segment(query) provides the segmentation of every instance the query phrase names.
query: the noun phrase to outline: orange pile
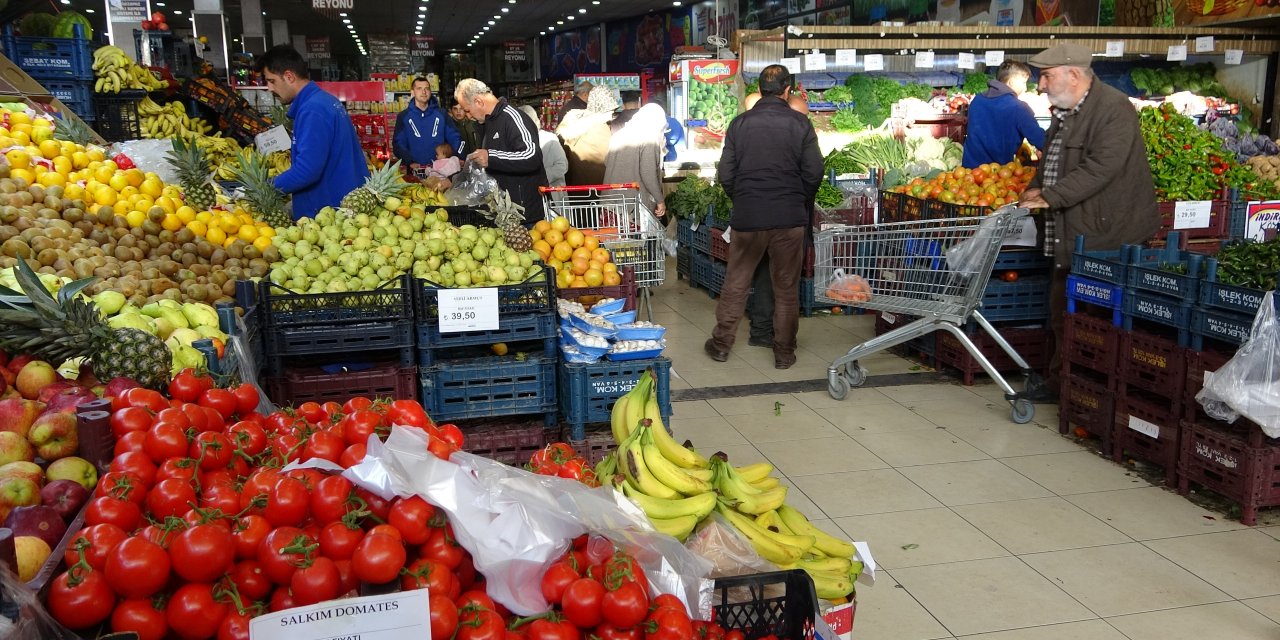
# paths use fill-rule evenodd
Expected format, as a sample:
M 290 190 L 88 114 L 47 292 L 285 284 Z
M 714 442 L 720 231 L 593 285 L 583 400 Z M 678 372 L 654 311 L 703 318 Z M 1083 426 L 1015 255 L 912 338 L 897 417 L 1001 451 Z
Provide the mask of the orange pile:
M 936 200 L 957 204 L 999 207 L 1018 200 L 1019 196 L 1035 174 L 1035 167 L 1025 167 L 1017 160 L 1003 165 L 988 163 L 973 169 L 959 167 L 949 172 L 941 172 L 931 179 L 916 178 L 907 184 L 892 190 L 919 198 Z
M 557 287 L 562 288 L 576 288 L 619 285 L 621 280 L 617 265 L 612 262 L 610 252 L 601 246 L 600 241 L 593 230 L 573 228 L 566 218 L 561 217 L 550 221 L 544 220 L 538 221 L 530 232 L 533 242 L 533 248 L 547 264 L 557 271 Z

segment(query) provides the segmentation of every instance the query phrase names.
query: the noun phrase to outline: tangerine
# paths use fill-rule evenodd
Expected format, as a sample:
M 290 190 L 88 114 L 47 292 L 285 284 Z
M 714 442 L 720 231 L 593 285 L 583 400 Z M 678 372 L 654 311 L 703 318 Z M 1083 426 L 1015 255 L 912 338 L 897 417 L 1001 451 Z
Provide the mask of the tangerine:
M 597 248 L 591 252 L 592 259 L 603 264 L 611 262 L 611 257 L 608 250 L 601 248 Z
M 548 231 L 552 229 L 552 226 L 550 222 L 544 219 L 536 222 L 533 228 L 540 236 L 544 236 Z
M 571 229 L 565 233 L 564 236 L 566 241 L 575 249 L 584 246 L 585 238 L 584 234 L 579 230 L 575 229 Z
M 588 260 L 576 257 L 572 260 L 572 266 L 571 268 L 574 275 L 581 276 L 587 272 L 589 268 L 589 264 Z
M 567 218 L 563 217 L 558 217 L 551 221 L 551 225 L 553 229 L 563 234 L 569 230 L 571 226 Z
M 564 240 L 563 234 L 559 231 L 553 229 L 543 233 L 543 239 L 547 241 L 553 248 Z
M 587 285 L 593 287 L 600 286 L 603 282 L 604 278 L 603 273 L 598 269 L 590 268 L 583 274 L 583 278 Z
M 569 261 L 573 256 L 573 250 L 566 242 L 559 242 L 553 245 L 552 254 L 557 261 L 564 262 Z
M 603 275 L 603 282 L 605 286 L 617 286 L 621 284 L 621 277 L 616 270 L 613 271 L 605 271 Z
M 572 257 L 576 260 L 580 258 L 584 261 L 589 261 L 592 259 L 592 255 L 590 251 L 582 247 L 578 247 L 572 251 Z
M 599 247 L 600 243 L 598 238 L 593 235 L 588 234 L 585 238 L 583 246 L 593 251 Z

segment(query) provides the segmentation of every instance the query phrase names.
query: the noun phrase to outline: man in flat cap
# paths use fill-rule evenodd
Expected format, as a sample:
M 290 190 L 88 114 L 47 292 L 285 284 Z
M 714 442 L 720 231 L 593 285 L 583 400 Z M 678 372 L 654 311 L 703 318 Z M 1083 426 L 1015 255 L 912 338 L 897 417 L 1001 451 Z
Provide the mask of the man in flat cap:
M 1022 206 L 1044 210 L 1044 249 L 1054 266 L 1049 295 L 1050 326 L 1054 336 L 1052 357 L 1046 383 L 1034 399 L 1053 400 L 1058 390 L 1064 322 L 1066 280 L 1077 235 L 1084 235 L 1086 250 L 1114 249 L 1149 239 L 1160 227 L 1153 180 L 1135 109 L 1123 93 L 1100 82 L 1090 69 L 1092 53 L 1087 46 L 1067 43 L 1055 46 L 1032 57 L 1028 65 L 1040 69 L 1039 89 L 1049 97 L 1053 119 L 1046 135 L 1046 148 L 1040 169 L 1020 199 Z

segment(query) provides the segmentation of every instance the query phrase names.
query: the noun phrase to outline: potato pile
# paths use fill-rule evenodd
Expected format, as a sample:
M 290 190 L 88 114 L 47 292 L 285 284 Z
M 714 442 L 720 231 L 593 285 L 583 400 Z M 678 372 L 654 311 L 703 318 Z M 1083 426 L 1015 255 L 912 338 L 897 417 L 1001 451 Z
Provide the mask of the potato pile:
M 1280 189 L 1280 156 L 1275 155 L 1267 156 L 1258 155 L 1249 158 L 1246 162 L 1262 180 L 1272 184 L 1278 189 Z

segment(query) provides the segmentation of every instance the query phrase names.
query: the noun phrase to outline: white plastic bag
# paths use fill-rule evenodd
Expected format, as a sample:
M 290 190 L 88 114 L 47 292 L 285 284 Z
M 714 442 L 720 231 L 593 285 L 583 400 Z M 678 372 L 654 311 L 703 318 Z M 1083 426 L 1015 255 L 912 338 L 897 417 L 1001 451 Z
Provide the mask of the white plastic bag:
M 997 233 L 999 233 L 1000 216 L 1007 215 L 1024 218 L 1030 211 L 1026 209 L 1018 209 L 1007 206 L 982 219 L 977 230 L 972 237 L 956 243 L 946 250 L 946 260 L 948 269 L 958 276 L 967 279 L 976 275 L 984 278 L 988 275 L 976 273 L 983 262 Z M 1004 229 L 1004 234 L 1018 227 L 1014 225 Z
M 1233 423 L 1241 415 L 1258 424 L 1269 438 L 1280 437 L 1280 319 L 1277 314 L 1273 290 L 1264 295 L 1253 323 L 1249 339 L 1240 347 L 1232 358 L 1216 372 L 1206 372 L 1204 386 L 1196 398 L 1211 417 Z
M 452 176 L 452 187 L 444 194 L 451 205 L 478 206 L 484 204 L 488 195 L 501 190 L 495 178 L 488 174 L 486 170 L 473 160 L 468 160 L 461 171 Z

